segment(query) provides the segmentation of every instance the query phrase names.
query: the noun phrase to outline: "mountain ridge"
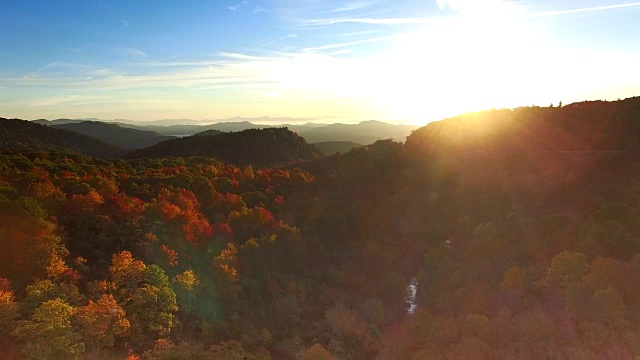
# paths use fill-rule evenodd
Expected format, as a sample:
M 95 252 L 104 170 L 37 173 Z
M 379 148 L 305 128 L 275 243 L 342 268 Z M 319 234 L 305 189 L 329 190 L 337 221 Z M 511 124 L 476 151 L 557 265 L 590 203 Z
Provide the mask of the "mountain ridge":
M 91 156 L 99 158 L 115 158 L 126 154 L 127 150 L 115 145 L 110 144 L 90 136 L 63 129 L 58 129 L 42 125 L 25 120 L 0 118 L 0 147 L 15 150 L 60 151 L 67 151 Z
M 136 150 L 126 155 L 126 158 L 152 158 L 175 157 L 212 157 L 222 162 L 242 166 L 250 164 L 254 166 L 277 166 L 290 164 L 298 161 L 312 159 L 320 156 L 320 152 L 295 133 L 285 128 L 268 128 L 264 129 L 249 129 L 238 132 L 223 133 L 215 136 L 192 136 L 168 140 L 143 149 Z

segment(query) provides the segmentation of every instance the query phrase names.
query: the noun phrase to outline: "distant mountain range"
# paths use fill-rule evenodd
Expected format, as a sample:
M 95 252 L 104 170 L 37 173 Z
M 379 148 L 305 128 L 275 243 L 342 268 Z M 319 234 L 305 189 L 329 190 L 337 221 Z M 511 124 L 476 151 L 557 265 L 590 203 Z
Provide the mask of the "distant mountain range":
M 296 123 L 302 119 L 286 118 L 279 119 L 266 117 L 260 118 L 233 118 L 213 124 L 199 125 L 198 121 L 186 119 L 180 120 L 161 120 L 150 122 L 142 122 L 134 123 L 129 120 L 105 121 L 99 121 L 103 123 L 114 124 L 124 128 L 157 133 L 153 135 L 126 134 L 127 138 L 132 137 L 144 138 L 152 142 L 159 136 L 190 136 L 208 130 L 215 130 L 223 132 L 231 132 L 249 129 L 259 129 L 277 127 L 285 127 L 303 137 L 310 143 L 333 141 L 343 141 L 354 142 L 358 144 L 370 144 L 378 140 L 389 139 L 403 142 L 412 131 L 419 127 L 411 125 L 396 125 L 375 120 L 365 121 L 355 124 L 336 123 L 332 124 L 322 124 L 309 122 L 305 123 Z M 71 124 L 77 124 L 87 122 L 94 124 L 99 120 L 96 119 L 66 119 L 48 120 L 40 119 L 33 122 L 51 126 L 67 125 L 68 129 Z M 131 149 L 131 144 L 123 139 L 119 143 L 114 140 L 110 140 L 108 133 L 114 132 L 116 128 L 110 128 L 109 132 L 101 132 L 103 140 L 126 147 Z M 282 121 L 280 125 L 270 125 L 256 124 L 255 122 L 267 122 Z M 75 128 L 80 132 L 87 133 L 89 127 L 85 124 L 83 128 Z M 124 136 L 124 133 L 117 133 L 117 137 Z M 182 122 L 184 125 L 176 125 L 175 122 Z M 172 125 L 158 125 L 167 123 Z M 289 120 L 293 123 L 285 123 Z
M 289 163 L 337 153 L 345 153 L 356 147 L 383 139 L 393 139 L 402 141 L 417 127 L 402 125 L 395 125 L 377 121 L 367 121 L 356 124 L 321 124 L 309 123 L 289 124 L 278 127 L 256 124 L 241 118 L 235 118 L 231 121 L 205 125 L 194 124 L 184 120 L 185 125 L 138 125 L 125 122 L 107 122 L 94 119 L 66 119 L 25 121 L 16 119 L 2 119 L 0 126 L 0 148 L 13 150 L 66 151 L 102 158 L 140 157 L 195 156 L 214 157 L 222 162 L 240 165 L 252 164 L 260 166 L 284 165 Z

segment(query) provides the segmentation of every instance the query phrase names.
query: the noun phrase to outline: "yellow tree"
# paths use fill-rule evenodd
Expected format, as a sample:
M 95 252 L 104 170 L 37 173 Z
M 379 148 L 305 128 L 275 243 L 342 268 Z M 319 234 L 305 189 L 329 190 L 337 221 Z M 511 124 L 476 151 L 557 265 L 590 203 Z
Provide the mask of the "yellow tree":
M 182 302 L 186 303 L 186 311 L 189 312 L 191 311 L 191 305 L 192 301 L 195 296 L 195 292 L 196 288 L 200 283 L 194 271 L 190 269 L 183 272 L 184 273 L 179 274 L 174 277 L 173 281 L 176 286 L 178 293 L 178 299 Z

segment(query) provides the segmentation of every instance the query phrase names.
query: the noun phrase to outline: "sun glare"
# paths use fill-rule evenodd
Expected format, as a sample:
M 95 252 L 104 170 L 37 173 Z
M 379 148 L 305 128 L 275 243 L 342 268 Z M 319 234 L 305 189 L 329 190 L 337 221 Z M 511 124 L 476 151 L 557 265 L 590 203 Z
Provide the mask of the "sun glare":
M 384 106 L 390 118 L 409 119 L 417 123 L 427 120 L 432 120 L 465 112 L 495 107 L 511 107 L 521 105 L 530 99 L 541 90 L 534 79 L 541 70 L 539 58 L 546 55 L 541 49 L 543 43 L 533 30 L 528 28 L 515 17 L 495 16 L 483 13 L 478 17 L 465 16 L 444 20 L 422 31 L 403 38 L 377 60 L 385 67 L 380 76 L 381 90 L 373 101 Z

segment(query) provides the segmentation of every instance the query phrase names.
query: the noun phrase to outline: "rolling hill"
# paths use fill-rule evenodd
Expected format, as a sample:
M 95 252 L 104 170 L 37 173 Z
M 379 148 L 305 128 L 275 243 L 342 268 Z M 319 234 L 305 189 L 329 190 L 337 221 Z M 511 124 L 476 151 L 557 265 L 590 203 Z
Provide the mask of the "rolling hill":
M 144 149 L 137 150 L 127 155 L 128 158 L 153 158 L 198 156 L 213 157 L 222 162 L 237 165 L 271 166 L 288 164 L 299 161 L 311 159 L 321 155 L 317 149 L 307 143 L 304 139 L 285 128 L 268 128 L 266 129 L 251 129 L 238 132 L 226 133 L 215 136 L 193 136 L 165 141 Z
M 67 151 L 102 158 L 115 158 L 123 155 L 128 151 L 118 146 L 113 145 L 83 134 L 71 131 L 49 127 L 25 120 L 0 118 L 0 148 L 15 150 L 50 151 Z

